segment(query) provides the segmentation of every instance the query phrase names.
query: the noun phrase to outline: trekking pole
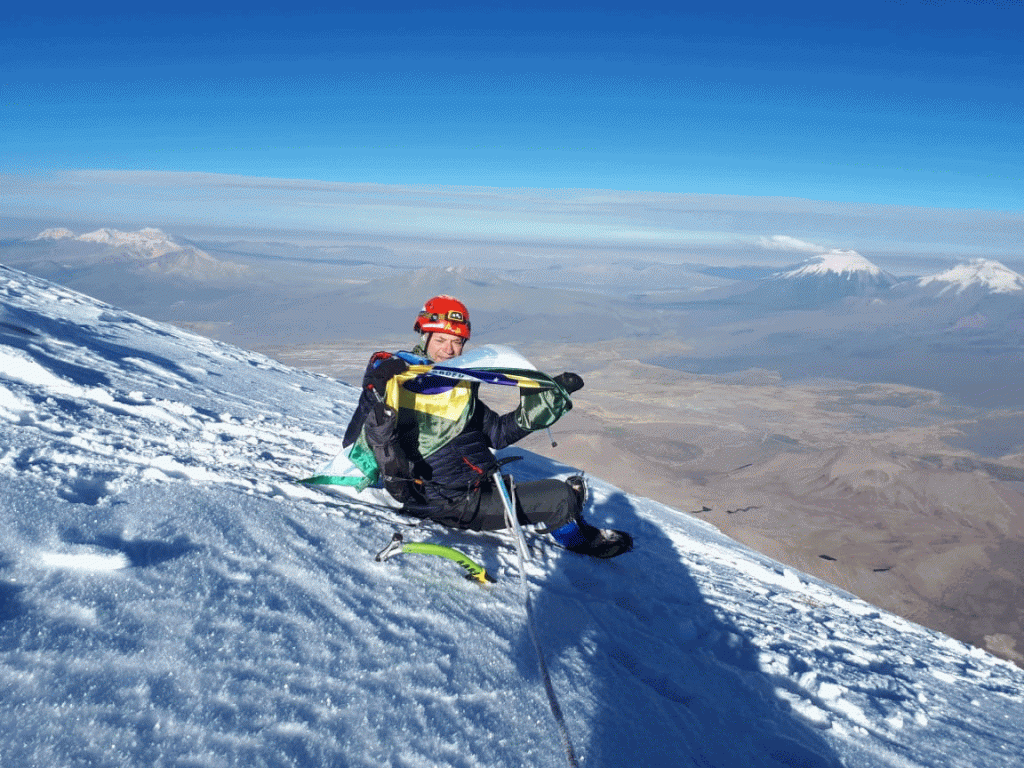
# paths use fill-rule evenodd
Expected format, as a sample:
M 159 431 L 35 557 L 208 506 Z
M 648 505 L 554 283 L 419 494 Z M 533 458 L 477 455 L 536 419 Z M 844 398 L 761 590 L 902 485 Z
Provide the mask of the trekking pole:
M 525 566 L 525 562 L 529 557 L 522 529 L 519 523 L 513 499 L 515 494 L 514 479 L 509 475 L 511 491 L 507 488 L 499 466 L 496 470 L 493 477 L 502 499 L 505 510 L 507 524 L 514 531 L 519 560 L 520 582 L 524 600 L 528 631 L 536 653 L 539 668 L 549 703 L 549 707 L 559 729 L 569 766 L 575 768 L 579 765 L 563 714 L 547 667 L 534 620 Z
M 524 575 L 523 563 L 531 558 L 515 508 L 513 497 L 515 492 L 513 476 L 508 475 L 510 490 L 506 487 L 503 475 L 498 471 L 495 475 L 495 481 L 501 495 L 505 510 L 506 524 L 512 529 L 515 539 L 517 549 L 520 557 L 521 575 Z

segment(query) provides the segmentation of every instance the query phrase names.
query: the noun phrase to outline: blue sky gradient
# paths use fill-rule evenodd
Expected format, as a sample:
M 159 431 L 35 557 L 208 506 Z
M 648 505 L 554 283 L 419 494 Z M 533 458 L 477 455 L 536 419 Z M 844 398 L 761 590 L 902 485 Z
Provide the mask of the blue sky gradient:
M 713 8 L 667 10 L 639 4 L 525 3 L 509 11 L 501 3 L 391 3 L 384 11 L 322 10 L 294 2 L 284 11 L 256 2 L 225 10 L 182 4 L 169 11 L 87 5 L 65 12 L 5 11 L 0 26 L 2 170 L 18 190 L 8 215 L 46 208 L 48 185 L 83 170 L 179 172 L 359 184 L 613 190 L 678 194 L 773 197 L 897 206 L 1021 212 L 1024 198 L 1024 2 L 926 2 L 907 0 L 834 8 L 819 4 L 714 4 Z M 234 203 L 224 202 L 204 213 L 231 218 Z

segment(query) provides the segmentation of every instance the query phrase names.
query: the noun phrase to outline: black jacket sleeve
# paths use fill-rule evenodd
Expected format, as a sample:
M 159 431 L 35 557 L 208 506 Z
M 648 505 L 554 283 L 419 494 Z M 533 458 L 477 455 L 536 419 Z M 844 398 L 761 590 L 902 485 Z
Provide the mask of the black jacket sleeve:
M 516 411 L 500 415 L 478 400 L 476 406 L 482 410 L 481 424 L 483 433 L 487 436 L 492 448 L 499 450 L 514 444 L 530 433 L 530 430 L 524 428 L 518 424 Z
M 352 417 L 346 430 L 343 440 L 343 448 L 346 448 L 353 444 L 358 439 L 366 420 L 367 416 L 372 409 L 375 401 L 375 397 L 370 391 L 363 389 Z

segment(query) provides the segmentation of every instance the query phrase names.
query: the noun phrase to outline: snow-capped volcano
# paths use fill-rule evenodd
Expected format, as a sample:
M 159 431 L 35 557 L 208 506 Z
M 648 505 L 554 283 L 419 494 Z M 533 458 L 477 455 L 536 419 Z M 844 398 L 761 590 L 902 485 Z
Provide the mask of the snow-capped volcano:
M 851 297 L 875 297 L 883 295 L 898 282 L 897 278 L 881 269 L 855 251 L 837 249 L 810 259 L 797 266 L 777 273 L 759 282 L 755 288 L 746 295 L 768 309 L 814 309 Z
M 918 279 L 918 287 L 936 292 L 938 296 L 948 295 L 959 296 L 968 292 L 988 294 L 1010 294 L 1024 292 L 1024 277 L 997 261 L 982 259 L 977 259 L 959 265 L 940 273 Z
M 839 276 L 847 280 L 884 287 L 891 286 L 897 281 L 895 277 L 886 272 L 855 251 L 837 249 L 808 260 L 797 267 L 775 275 L 775 279 L 793 280 L 825 278 Z

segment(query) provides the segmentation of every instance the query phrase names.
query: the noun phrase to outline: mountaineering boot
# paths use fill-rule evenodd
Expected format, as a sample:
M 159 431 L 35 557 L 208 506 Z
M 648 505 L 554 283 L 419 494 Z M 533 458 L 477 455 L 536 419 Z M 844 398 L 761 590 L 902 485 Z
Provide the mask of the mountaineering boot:
M 582 513 L 588 498 L 588 489 L 583 475 L 574 475 L 564 481 L 575 494 L 578 500 L 578 512 L 576 518 L 550 533 L 564 547 L 573 552 L 599 558 L 611 558 L 630 551 L 633 545 L 632 537 L 628 533 L 610 529 L 599 529 L 585 522 Z
M 630 551 L 633 546 L 633 539 L 627 532 L 610 529 L 599 529 L 580 520 L 578 526 L 584 541 L 567 547 L 572 552 L 598 558 L 612 558 Z

